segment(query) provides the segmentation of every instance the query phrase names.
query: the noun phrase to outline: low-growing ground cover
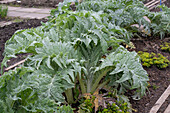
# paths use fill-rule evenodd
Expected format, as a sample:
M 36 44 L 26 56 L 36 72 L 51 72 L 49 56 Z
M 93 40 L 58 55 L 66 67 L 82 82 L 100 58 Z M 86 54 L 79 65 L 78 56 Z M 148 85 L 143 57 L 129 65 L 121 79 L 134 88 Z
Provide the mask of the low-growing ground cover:
M 159 21 L 166 20 L 167 13 L 165 12 L 156 15 L 142 8 L 142 4 L 138 4 L 139 1 L 120 1 L 123 3 L 109 6 L 110 2 L 100 1 L 88 1 L 83 3 L 78 6 L 78 11 L 74 12 L 70 11 L 68 6 L 72 3 L 65 2 L 65 5 L 60 4 L 58 10 L 53 10 L 51 19 L 45 24 L 35 29 L 18 31 L 6 44 L 5 53 L 5 58 L 2 64 L 6 64 L 6 61 L 17 54 L 26 53 L 30 53 L 32 54 L 20 69 L 6 73 L 2 77 L 1 90 L 7 89 L 2 95 L 6 97 L 1 99 L 2 110 L 9 110 L 19 112 L 31 111 L 34 112 L 42 111 L 47 112 L 53 112 L 59 109 L 60 111 L 67 110 L 71 110 L 70 107 L 59 107 L 60 102 L 72 104 L 74 108 L 75 103 L 79 105 L 79 107 L 75 107 L 75 110 L 95 112 L 100 105 L 103 110 L 109 110 L 111 108 L 105 109 L 102 108 L 110 106 L 104 105 L 107 103 L 111 103 L 114 109 L 119 109 L 119 107 L 115 108 L 113 103 L 117 101 L 123 105 L 127 102 L 129 107 L 128 99 L 126 97 L 128 94 L 129 98 L 133 95 L 133 99 L 140 99 L 144 95 L 148 79 L 147 74 L 143 69 L 141 65 L 139 56 L 134 52 L 130 52 L 120 45 L 123 42 L 130 46 L 129 44 L 130 38 L 137 32 L 139 36 L 143 31 L 139 33 L 138 29 L 132 28 L 126 25 L 141 23 L 145 25 L 145 35 L 154 35 L 164 37 L 169 35 L 168 29 L 159 29 Z M 138 14 L 141 18 L 133 16 L 133 20 L 129 20 L 132 16 L 127 14 L 124 18 L 119 12 L 133 11 L 139 7 L 144 10 Z M 143 18 L 142 17 L 148 15 L 152 21 L 151 28 Z M 85 98 L 85 100 L 92 97 L 92 101 L 85 101 L 80 102 L 79 98 Z M 99 9 L 94 9 L 95 5 L 100 5 Z M 15 91 L 6 87 L 15 87 Z M 160 26 L 166 26 L 167 21 Z M 9 80 L 6 86 L 4 83 L 7 80 Z M 94 107 L 87 108 L 90 104 Z M 131 107 L 127 112 L 131 112 Z M 158 15 L 165 16 L 160 18 Z M 88 11 L 92 8 L 94 11 Z M 12 79 L 17 80 L 14 83 Z M 7 96 L 5 92 L 11 95 Z M 7 104 L 8 102 L 12 102 L 12 104 Z M 102 8 L 103 12 L 99 12 Z M 131 93 L 131 89 L 135 89 Z M 107 93 L 111 90 L 111 94 Z M 105 94 L 107 98 L 103 98 Z M 132 6 L 128 4 L 134 4 Z M 82 11 L 83 8 L 86 11 Z M 66 100 L 63 99 L 65 96 Z M 133 10 L 129 9 L 134 8 Z

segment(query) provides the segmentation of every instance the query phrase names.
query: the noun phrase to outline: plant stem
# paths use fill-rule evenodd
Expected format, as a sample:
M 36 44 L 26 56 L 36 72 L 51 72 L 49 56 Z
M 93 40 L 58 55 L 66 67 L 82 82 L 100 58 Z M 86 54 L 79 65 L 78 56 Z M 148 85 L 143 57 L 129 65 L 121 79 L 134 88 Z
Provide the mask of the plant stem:
M 108 68 L 110 69 L 107 69 L 101 73 L 95 82 L 91 90 L 92 93 L 95 91 L 98 85 L 101 80 L 107 73 L 107 72 L 111 70 L 113 68 Z
M 57 18 L 53 18 L 50 22 L 51 23 Z
M 101 84 L 99 85 L 97 89 L 100 89 L 104 87 L 110 80 L 107 80 L 105 81 Z
M 87 93 L 90 93 L 91 91 L 91 82 L 89 78 L 87 81 Z
M 3 69 L 5 65 L 6 67 L 6 62 L 10 59 L 5 56 L 2 62 L 1 63 L 1 75 L 3 75 Z
M 67 89 L 65 92 L 67 100 L 68 103 L 71 104 L 74 102 L 72 89 Z
M 78 74 L 78 78 L 82 92 L 82 94 L 86 93 L 86 90 L 85 85 L 82 79 L 82 78 L 81 76 L 81 80 Z

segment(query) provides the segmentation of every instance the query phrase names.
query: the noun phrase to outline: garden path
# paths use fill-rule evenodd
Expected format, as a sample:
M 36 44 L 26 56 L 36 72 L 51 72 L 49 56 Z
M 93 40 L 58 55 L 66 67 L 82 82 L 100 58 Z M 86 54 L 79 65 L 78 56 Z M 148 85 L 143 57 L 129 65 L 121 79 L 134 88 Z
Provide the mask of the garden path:
M 0 1 L 0 3 L 8 3 L 16 1 L 17 0 L 4 0 Z
M 32 8 L 16 7 L 8 6 L 8 12 L 7 17 L 19 18 L 24 19 L 39 19 L 48 18 L 46 17 L 50 16 L 50 12 L 52 8 Z M 0 27 L 2 27 L 6 25 L 9 25 L 14 22 L 10 21 L 7 21 L 9 22 L 3 21 L 1 22 L 0 23 Z
M 16 7 L 8 6 L 8 12 L 7 16 L 10 17 L 16 17 L 23 18 L 36 19 L 34 18 L 38 19 L 47 18 L 49 15 L 50 17 L 50 10 L 52 9 L 48 8 L 30 8 Z

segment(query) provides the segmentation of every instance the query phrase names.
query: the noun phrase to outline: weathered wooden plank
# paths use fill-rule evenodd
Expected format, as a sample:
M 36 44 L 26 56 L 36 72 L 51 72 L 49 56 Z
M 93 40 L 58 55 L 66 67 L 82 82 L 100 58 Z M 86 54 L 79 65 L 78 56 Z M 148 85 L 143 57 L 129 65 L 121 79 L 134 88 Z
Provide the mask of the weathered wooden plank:
M 161 1 L 155 1 L 155 2 L 147 6 L 149 8 L 156 4 L 160 2 Z
M 158 5 L 155 5 L 151 7 L 150 6 L 149 10 L 155 9 L 154 8 Z
M 147 6 L 152 3 L 156 1 L 154 0 L 153 0 L 147 3 L 143 5 L 146 6 Z
M 149 8 L 153 6 L 154 5 L 158 4 L 160 1 L 155 1 L 155 2 L 147 6 Z M 162 3 L 166 1 L 167 0 L 163 0 Z
M 170 84 L 168 87 L 157 101 L 150 111 L 149 113 L 157 113 L 157 112 L 166 99 L 170 94 Z
M 158 5 L 155 5 L 151 7 L 150 6 L 149 10 L 155 9 L 154 8 Z M 161 2 L 163 3 L 167 1 L 165 0 L 163 1 Z

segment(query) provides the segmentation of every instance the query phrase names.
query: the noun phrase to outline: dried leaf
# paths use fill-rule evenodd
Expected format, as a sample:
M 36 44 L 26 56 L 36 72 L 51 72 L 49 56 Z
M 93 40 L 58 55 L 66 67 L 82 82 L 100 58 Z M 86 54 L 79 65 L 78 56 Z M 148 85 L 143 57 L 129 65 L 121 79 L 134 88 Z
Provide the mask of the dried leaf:
M 93 95 L 96 97 L 94 101 L 95 109 L 95 113 L 97 112 L 99 105 L 99 101 L 101 98 L 99 95 L 99 90 L 96 90 Z

